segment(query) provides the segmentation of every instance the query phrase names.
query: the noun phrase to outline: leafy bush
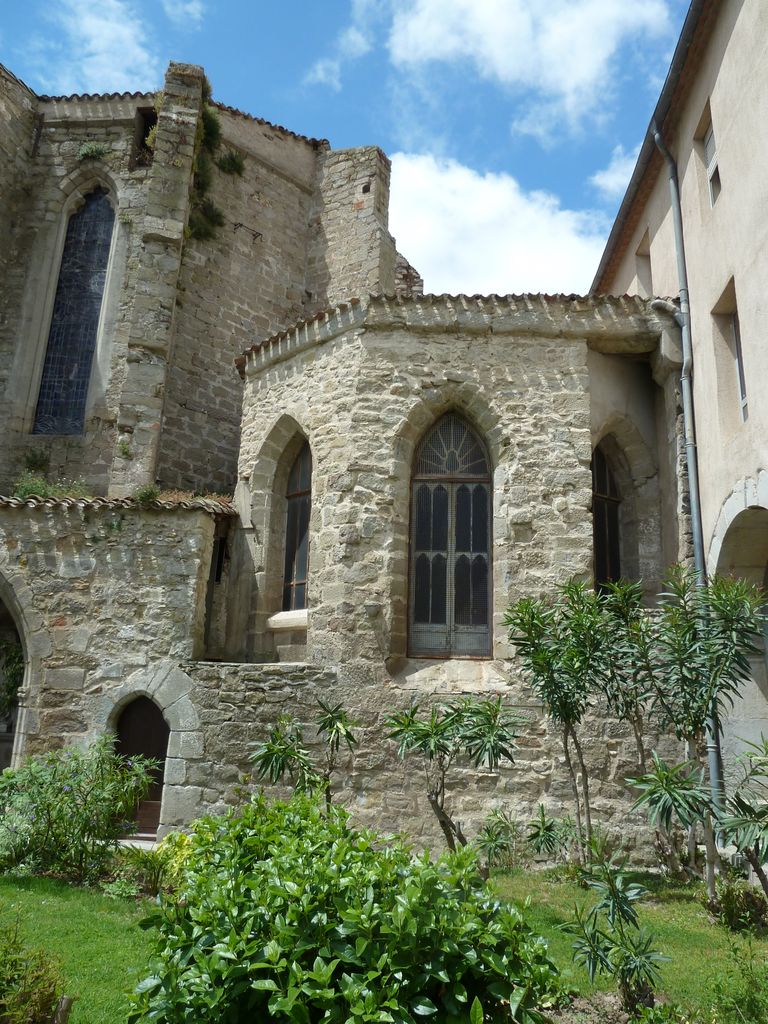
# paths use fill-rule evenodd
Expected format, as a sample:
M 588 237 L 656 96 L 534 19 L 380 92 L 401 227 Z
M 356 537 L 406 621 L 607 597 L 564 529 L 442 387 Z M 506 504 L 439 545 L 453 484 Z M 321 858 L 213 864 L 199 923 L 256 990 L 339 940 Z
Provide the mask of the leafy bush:
M 42 950 L 28 949 L 20 938 L 17 925 L 7 926 L 0 927 L 0 1020 L 5 1024 L 49 1024 L 63 992 L 63 982 L 58 961 Z
M 142 507 L 151 506 L 159 497 L 160 493 L 160 488 L 152 484 L 147 484 L 138 487 L 133 493 L 132 496 L 137 503 Z
M 90 141 L 82 144 L 78 150 L 77 157 L 79 161 L 103 159 L 109 152 L 109 147 L 101 143 Z
M 475 846 L 484 858 L 489 868 L 496 867 L 512 869 L 526 865 L 528 850 L 522 824 L 503 809 L 495 809 L 489 814 L 475 840 Z
M 6 769 L 0 776 L 0 862 L 6 869 L 21 862 L 29 863 L 38 871 L 52 871 L 78 883 L 97 879 L 106 869 L 113 855 L 118 839 L 150 786 L 153 761 L 142 757 L 126 760 L 116 753 L 112 738 L 102 737 L 85 750 L 68 749 L 31 757 L 17 769 Z
M 296 796 L 288 803 L 271 803 L 259 796 L 238 815 L 200 820 L 192 833 L 183 901 L 166 903 L 145 923 L 159 927 L 154 973 L 140 984 L 130 1020 L 166 1024 L 203 1020 L 210 1024 L 249 1020 L 341 1024 L 388 1021 L 409 1024 L 428 1016 L 442 1022 L 520 1021 L 529 1024 L 543 1019 L 534 1007 L 556 1003 L 561 996 L 556 971 L 546 956 L 546 945 L 532 934 L 519 911 L 495 900 L 478 876 L 474 855 L 467 849 L 432 862 L 425 856 L 415 860 L 406 845 L 349 828 L 347 813 L 334 806 L 325 816 L 307 796 Z
M 720 877 L 716 883 L 716 910 L 719 920 L 732 930 L 740 930 L 764 927 L 768 920 L 768 905 L 764 896 L 745 880 Z

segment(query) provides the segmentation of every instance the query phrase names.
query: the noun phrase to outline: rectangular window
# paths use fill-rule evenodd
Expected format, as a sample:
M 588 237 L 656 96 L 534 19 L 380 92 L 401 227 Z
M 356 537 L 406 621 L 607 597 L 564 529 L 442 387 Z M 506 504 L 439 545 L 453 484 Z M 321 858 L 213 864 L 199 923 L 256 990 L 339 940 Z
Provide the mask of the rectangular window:
M 736 298 L 735 281 L 731 278 L 712 311 L 712 316 L 714 329 L 715 361 L 719 384 L 723 389 L 723 397 L 727 399 L 721 407 L 721 413 L 727 413 L 723 423 L 734 420 L 734 404 L 738 407 L 740 419 L 746 421 L 748 414 L 748 405 L 746 375 L 742 346 L 741 329 Z
M 748 407 L 747 396 L 739 319 L 738 312 L 734 311 L 730 316 L 730 322 L 731 342 L 735 360 L 737 374 L 741 415 L 742 420 L 746 421 L 748 414 Z
M 701 156 L 706 172 L 709 193 L 710 205 L 714 206 L 720 194 L 722 188 L 718 163 L 716 143 L 709 104 L 708 102 L 696 133 L 696 137 L 699 142 Z

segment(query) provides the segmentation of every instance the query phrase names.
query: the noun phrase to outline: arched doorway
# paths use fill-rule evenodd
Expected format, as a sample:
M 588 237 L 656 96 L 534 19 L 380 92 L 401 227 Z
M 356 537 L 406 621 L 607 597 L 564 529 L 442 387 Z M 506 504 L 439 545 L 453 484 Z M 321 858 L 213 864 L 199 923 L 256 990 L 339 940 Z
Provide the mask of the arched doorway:
M 746 507 L 734 517 L 724 535 L 715 567 L 718 575 L 733 576 L 764 587 L 768 584 L 768 508 L 760 506 Z M 768 736 L 768 673 L 767 654 L 765 649 L 762 655 L 751 659 L 751 679 L 745 686 L 723 724 L 723 746 L 727 772 L 736 768 L 735 758 L 743 749 L 745 742 L 758 742 L 762 734 Z
M 25 659 L 22 643 L 14 620 L 9 610 L 0 599 L 0 770 L 11 766 L 14 736 L 17 716 L 17 694 L 23 680 Z
M 170 730 L 158 706 L 150 699 L 140 695 L 124 707 L 117 721 L 116 728 L 118 753 L 127 758 L 142 755 L 158 760 L 158 764 L 153 773 L 153 781 L 146 798 L 141 802 L 137 811 L 135 836 L 139 838 L 155 838 L 159 826 L 165 764 Z

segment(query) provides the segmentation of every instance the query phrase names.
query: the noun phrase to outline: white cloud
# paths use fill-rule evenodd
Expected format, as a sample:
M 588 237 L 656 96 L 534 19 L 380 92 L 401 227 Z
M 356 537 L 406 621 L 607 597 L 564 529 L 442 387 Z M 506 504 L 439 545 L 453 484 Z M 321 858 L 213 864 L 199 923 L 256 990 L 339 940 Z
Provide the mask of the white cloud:
M 341 91 L 344 65 L 365 55 L 372 49 L 374 25 L 384 12 L 388 0 L 352 0 L 351 13 L 351 23 L 339 33 L 332 50 L 333 55 L 321 58 L 313 64 L 303 79 L 306 84 L 317 84 L 324 85 L 336 91 Z
M 542 136 L 562 121 L 571 127 L 598 108 L 609 90 L 618 52 L 626 42 L 661 36 L 670 30 L 669 0 L 549 0 L 545 3 L 540 0 L 408 0 L 395 6 L 389 44 L 391 58 L 398 67 L 407 68 L 435 61 L 455 63 L 469 60 L 481 77 L 540 97 L 534 108 L 514 123 L 517 130 Z
M 609 223 L 592 212 L 564 209 L 555 195 L 539 191 L 527 192 L 509 174 L 483 174 L 452 159 L 438 159 L 434 155 L 398 153 L 393 156 L 390 213 L 390 227 L 399 249 L 423 276 L 427 291 L 457 293 L 586 292 L 603 248 Z
M 151 90 L 156 88 L 163 78 L 157 55 L 143 42 L 151 35 L 128 0 L 100 0 L 97 5 L 88 0 L 61 0 L 51 16 L 60 31 L 57 41 L 46 44 L 40 57 L 41 69 L 40 77 L 46 89 L 59 93 Z
M 200 28 L 205 10 L 203 0 L 162 0 L 163 9 L 167 17 L 179 27 L 191 29 Z
M 636 147 L 626 154 L 622 145 L 617 145 L 613 150 L 608 166 L 598 171 L 589 178 L 589 182 L 608 200 L 614 200 L 623 196 L 635 166 L 640 147 Z

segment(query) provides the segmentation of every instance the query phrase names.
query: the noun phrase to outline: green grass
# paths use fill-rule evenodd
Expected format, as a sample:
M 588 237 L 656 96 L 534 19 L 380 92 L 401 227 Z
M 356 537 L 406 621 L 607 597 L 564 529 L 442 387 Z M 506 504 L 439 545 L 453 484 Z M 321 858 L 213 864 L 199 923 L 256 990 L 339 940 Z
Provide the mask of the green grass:
M 137 922 L 146 913 L 147 905 L 109 898 L 93 890 L 81 889 L 46 878 L 16 878 L 0 876 L 0 921 L 13 922 L 18 912 L 21 932 L 29 944 L 56 954 L 61 958 L 66 985 L 66 994 L 76 996 L 69 1024 L 124 1024 L 127 1014 L 128 996 L 145 972 L 148 962 L 152 934 L 139 929 Z
M 638 908 L 641 922 L 653 930 L 657 937 L 656 948 L 672 959 L 662 966 L 662 991 L 667 1000 L 698 1010 L 708 1009 L 712 1002 L 712 981 L 726 969 L 730 943 L 742 944 L 744 940 L 711 919 L 701 902 L 701 889 L 697 886 L 673 885 L 649 874 L 633 874 L 631 879 L 645 885 L 652 892 Z M 572 938 L 557 928 L 573 916 L 574 903 L 589 907 L 596 902 L 596 895 L 569 881 L 560 881 L 549 872 L 527 872 L 522 870 L 494 876 L 493 883 L 500 894 L 519 906 L 529 897 L 531 902 L 526 917 L 532 928 L 548 941 L 552 960 L 581 993 L 587 995 L 596 989 L 612 990 L 611 979 L 599 978 L 592 986 L 584 969 L 572 964 Z M 764 954 L 768 954 L 768 938 L 760 937 L 754 944 Z

